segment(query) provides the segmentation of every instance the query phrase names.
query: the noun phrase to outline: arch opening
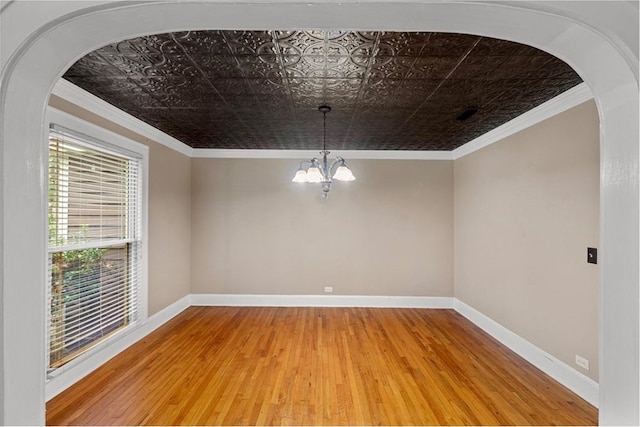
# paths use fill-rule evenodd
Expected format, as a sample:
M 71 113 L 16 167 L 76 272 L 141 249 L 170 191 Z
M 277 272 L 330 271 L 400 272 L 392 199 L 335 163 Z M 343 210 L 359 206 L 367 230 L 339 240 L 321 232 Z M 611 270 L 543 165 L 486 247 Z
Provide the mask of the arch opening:
M 637 77 L 611 41 L 559 12 L 552 14 L 531 5 L 516 7 L 493 4 L 281 4 L 214 4 L 197 2 L 181 4 L 164 3 L 119 5 L 110 3 L 95 7 L 60 5 L 55 20 L 33 18 L 37 28 L 4 68 L 1 98 L 3 106 L 3 244 L 2 248 L 3 286 L 3 414 L 5 424 L 44 424 L 44 288 L 44 272 L 37 268 L 25 269 L 24 265 L 45 265 L 44 244 L 47 229 L 41 214 L 47 203 L 43 195 L 46 160 L 44 113 L 51 90 L 64 70 L 85 53 L 109 42 L 138 35 L 214 26 L 218 28 L 361 28 L 365 29 L 449 31 L 482 35 L 520 42 L 540 48 L 564 60 L 582 76 L 595 94 L 601 120 L 601 243 L 603 258 L 601 269 L 601 375 L 600 422 L 610 424 L 638 424 L 638 410 L 638 92 Z

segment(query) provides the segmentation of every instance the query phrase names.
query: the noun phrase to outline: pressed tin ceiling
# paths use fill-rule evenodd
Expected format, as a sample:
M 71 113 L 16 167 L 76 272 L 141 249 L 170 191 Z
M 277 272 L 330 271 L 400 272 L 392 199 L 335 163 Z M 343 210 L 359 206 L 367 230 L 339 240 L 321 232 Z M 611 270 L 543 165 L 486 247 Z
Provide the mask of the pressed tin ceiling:
M 115 106 L 195 148 L 240 149 L 320 149 L 322 144 L 322 116 L 317 110 L 318 105 L 327 104 L 333 108 L 327 116 L 327 149 L 335 150 L 452 150 L 581 83 L 580 77 L 564 62 L 538 49 L 507 41 L 462 34 L 418 32 L 292 31 L 232 31 L 212 30 L 168 33 L 129 39 L 100 48 L 81 58 L 64 74 L 64 78 Z

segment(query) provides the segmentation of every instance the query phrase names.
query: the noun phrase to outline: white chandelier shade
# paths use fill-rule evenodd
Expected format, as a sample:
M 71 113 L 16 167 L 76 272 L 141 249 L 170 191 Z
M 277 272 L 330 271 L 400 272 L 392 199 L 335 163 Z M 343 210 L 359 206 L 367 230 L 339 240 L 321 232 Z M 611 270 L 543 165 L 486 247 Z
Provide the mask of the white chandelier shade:
M 340 165 L 336 170 L 335 174 L 333 175 L 333 179 L 335 179 L 341 181 L 354 181 L 355 177 L 352 172 L 346 165 L 345 161 L 342 158 L 340 161 Z
M 326 198 L 333 180 L 342 181 L 354 181 L 356 178 L 342 157 L 338 157 L 329 163 L 328 156 L 330 152 L 326 148 L 326 113 L 332 110 L 329 106 L 323 105 L 317 109 L 323 113 L 323 150 L 319 152 L 322 156 L 320 159 L 315 157 L 309 160 L 302 161 L 292 181 L 298 183 L 322 183 L 323 197 Z M 309 165 L 306 170 L 304 166 L 308 163 Z
M 327 156 L 329 151 L 322 152 L 322 159 L 314 158 L 310 160 L 301 162 L 300 166 L 295 175 L 292 181 L 298 183 L 323 183 L 332 182 L 332 180 L 345 181 L 353 181 L 356 179 L 352 172 L 346 164 L 346 162 L 342 157 L 338 157 L 327 167 L 324 166 L 329 164 Z M 309 162 L 310 166 L 305 171 L 304 164 Z

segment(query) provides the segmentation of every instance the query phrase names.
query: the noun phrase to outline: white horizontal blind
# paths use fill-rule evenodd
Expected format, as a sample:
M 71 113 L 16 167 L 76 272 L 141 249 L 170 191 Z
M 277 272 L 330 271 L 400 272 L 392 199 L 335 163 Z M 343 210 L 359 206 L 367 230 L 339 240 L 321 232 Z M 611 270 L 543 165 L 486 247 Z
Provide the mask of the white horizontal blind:
M 137 319 L 141 266 L 141 160 L 130 155 L 113 151 L 83 135 L 52 124 L 49 140 L 49 293 L 50 297 L 49 328 L 49 368 L 54 369 L 66 363 L 101 341 L 134 323 Z

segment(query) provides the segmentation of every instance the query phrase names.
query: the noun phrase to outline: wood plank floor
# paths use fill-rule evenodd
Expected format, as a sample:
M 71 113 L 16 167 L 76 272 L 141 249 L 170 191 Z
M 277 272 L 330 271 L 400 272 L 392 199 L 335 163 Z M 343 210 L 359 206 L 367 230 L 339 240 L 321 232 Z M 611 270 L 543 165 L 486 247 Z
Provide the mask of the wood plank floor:
M 52 425 L 596 425 L 597 410 L 497 342 L 453 310 L 340 308 L 191 307 L 169 322 L 52 400 L 47 405 L 47 424 Z

